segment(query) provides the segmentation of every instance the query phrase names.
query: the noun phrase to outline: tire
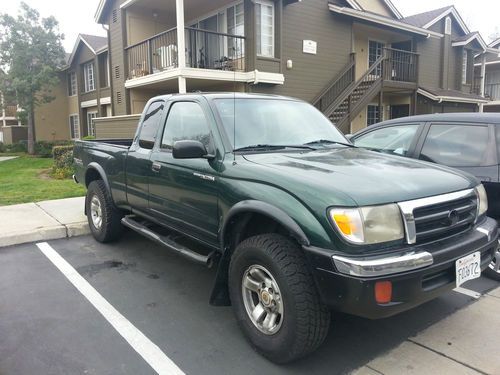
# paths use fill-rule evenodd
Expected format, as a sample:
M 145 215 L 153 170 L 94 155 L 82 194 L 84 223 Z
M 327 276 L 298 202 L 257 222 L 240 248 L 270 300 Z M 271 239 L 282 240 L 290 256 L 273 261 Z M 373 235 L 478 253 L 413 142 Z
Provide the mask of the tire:
M 496 250 L 492 261 L 488 267 L 485 271 L 485 275 L 491 279 L 498 281 L 500 281 L 500 247 L 496 249 Z
M 114 205 L 111 197 L 103 181 L 101 180 L 95 180 L 90 183 L 87 190 L 85 205 L 87 216 L 89 226 L 92 234 L 96 240 L 102 243 L 112 242 L 119 238 L 123 231 L 123 227 L 121 221 L 123 215 Z M 95 212 L 100 210 L 100 226 L 98 218 L 94 214 Z
M 234 313 L 242 331 L 256 350 L 271 361 L 282 364 L 296 360 L 314 351 L 322 344 L 329 330 L 330 312 L 321 302 L 312 276 L 309 270 L 304 256 L 297 245 L 285 237 L 275 234 L 265 234 L 249 238 L 238 245 L 231 259 L 229 271 L 229 290 Z M 258 304 L 268 311 L 264 314 L 260 314 L 258 319 L 251 320 L 250 312 Z M 243 285 L 244 278 L 255 288 L 258 284 L 260 289 L 251 291 Z M 267 277 L 263 283 L 258 279 L 267 273 Z M 278 317 L 270 317 L 266 327 L 266 319 L 273 314 Z M 269 289 L 269 281 L 273 288 Z

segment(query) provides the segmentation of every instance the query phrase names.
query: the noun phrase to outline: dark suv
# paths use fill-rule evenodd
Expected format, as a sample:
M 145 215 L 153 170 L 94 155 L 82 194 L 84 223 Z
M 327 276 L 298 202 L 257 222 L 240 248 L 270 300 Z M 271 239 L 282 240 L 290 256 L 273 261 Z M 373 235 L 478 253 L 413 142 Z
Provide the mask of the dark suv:
M 357 146 L 390 154 L 394 154 L 441 164 L 459 169 L 474 175 L 483 183 L 487 192 L 489 204 L 488 216 L 500 220 L 500 113 L 453 113 L 451 114 L 436 114 L 407 117 L 383 122 L 368 127 L 350 137 L 351 141 Z M 487 274 L 500 281 L 500 267 L 499 250 Z

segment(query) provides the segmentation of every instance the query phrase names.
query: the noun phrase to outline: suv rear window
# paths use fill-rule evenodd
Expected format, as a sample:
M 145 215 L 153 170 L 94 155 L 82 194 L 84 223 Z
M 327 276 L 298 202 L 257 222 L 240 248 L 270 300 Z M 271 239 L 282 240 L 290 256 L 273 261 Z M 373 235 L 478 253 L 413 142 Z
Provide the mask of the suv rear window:
M 470 167 L 481 166 L 487 152 L 488 152 L 489 132 L 488 126 L 454 124 L 433 124 L 430 128 L 421 152 L 420 159 L 446 165 L 453 167 Z

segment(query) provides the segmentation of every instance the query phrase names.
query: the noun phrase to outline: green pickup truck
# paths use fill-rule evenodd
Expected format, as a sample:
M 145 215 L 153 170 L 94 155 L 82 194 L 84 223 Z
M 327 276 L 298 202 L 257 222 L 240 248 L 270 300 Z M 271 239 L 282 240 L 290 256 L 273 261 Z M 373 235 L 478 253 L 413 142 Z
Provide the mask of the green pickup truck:
M 340 311 L 372 319 L 387 317 L 419 305 L 479 276 L 491 261 L 497 246 L 497 222 L 486 217 L 487 201 L 484 187 L 471 175 L 445 167 L 356 148 L 317 110 L 305 102 L 285 97 L 231 93 L 156 96 L 147 103 L 133 141 L 78 141 L 75 147 L 76 181 L 87 186 L 85 210 L 92 233 L 98 242 L 118 240 L 125 226 L 196 263 L 217 267 L 210 303 L 223 306 L 232 305 L 238 323 L 253 346 L 266 357 L 278 363 L 286 363 L 310 353 L 322 343 L 329 329 L 331 311 Z

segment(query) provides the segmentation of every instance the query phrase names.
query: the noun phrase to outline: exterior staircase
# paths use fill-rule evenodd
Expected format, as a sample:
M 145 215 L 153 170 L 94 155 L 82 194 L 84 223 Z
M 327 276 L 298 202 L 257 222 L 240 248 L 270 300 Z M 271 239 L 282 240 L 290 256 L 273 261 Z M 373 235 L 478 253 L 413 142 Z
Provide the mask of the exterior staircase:
M 349 133 L 351 120 L 367 106 L 382 89 L 385 81 L 395 81 L 416 84 L 417 66 L 417 55 L 411 52 L 391 49 L 385 49 L 383 53 L 357 81 L 355 81 L 355 55 L 351 53 L 351 59 L 342 72 L 313 100 L 313 105 L 321 111 L 344 133 Z

